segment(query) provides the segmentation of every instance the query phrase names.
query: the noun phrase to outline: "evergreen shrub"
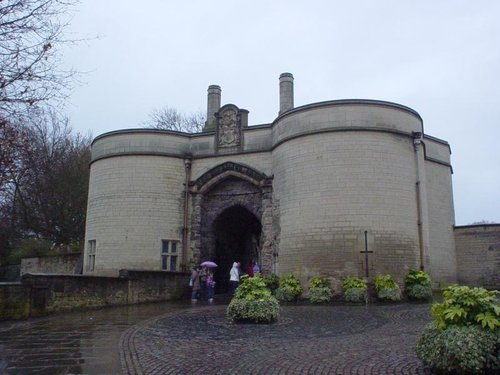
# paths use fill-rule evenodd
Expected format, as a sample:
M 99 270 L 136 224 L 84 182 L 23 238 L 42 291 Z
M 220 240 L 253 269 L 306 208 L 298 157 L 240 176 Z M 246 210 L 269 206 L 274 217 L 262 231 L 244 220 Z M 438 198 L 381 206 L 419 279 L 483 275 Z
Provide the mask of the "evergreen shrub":
M 374 280 L 375 288 L 378 300 L 397 301 L 401 300 L 401 291 L 399 286 L 396 282 L 391 275 L 387 274 L 388 275 L 377 275 Z
M 426 365 L 436 370 L 462 374 L 500 373 L 500 308 L 496 299 L 497 291 L 488 291 L 483 288 L 470 288 L 466 286 L 452 285 L 443 290 L 443 303 L 434 303 L 430 311 L 435 321 L 426 327 L 418 341 L 415 349 L 418 357 Z
M 274 294 L 276 289 L 279 287 L 279 278 L 276 274 L 272 273 L 271 274 L 264 276 L 263 279 L 265 283 L 267 288 Z
M 431 281 L 430 277 L 426 272 L 418 270 L 411 269 L 408 274 L 405 278 L 405 285 L 406 293 L 410 299 L 417 300 L 428 300 L 432 299 L 432 292 Z
M 406 289 L 407 294 L 410 299 L 415 300 L 428 301 L 432 299 L 433 293 L 432 295 L 432 290 L 430 285 L 428 286 L 420 285 L 416 284 Z
M 499 333 L 484 329 L 478 325 L 472 325 L 462 326 L 454 325 L 442 330 L 438 329 L 435 324 L 429 323 L 424 329 L 422 334 L 418 340 L 415 349 L 417 357 L 421 359 L 423 364 L 436 370 L 459 374 L 465 374 L 498 373 L 500 369 L 500 356 L 499 358 L 500 337 Z
M 275 292 L 276 298 L 280 301 L 285 301 L 289 302 L 292 301 L 296 301 L 303 291 L 303 289 L 300 284 L 300 282 L 293 274 L 289 274 L 280 278 L 279 286 Z
M 309 289 L 309 299 L 311 303 L 319 304 L 323 303 L 327 303 L 331 301 L 333 294 L 333 292 L 331 288 L 327 287 L 315 287 L 317 288 L 313 288 Z
M 327 278 L 320 276 L 314 276 L 309 282 L 309 299 L 311 303 L 326 303 L 330 302 L 331 298 L 332 298 L 333 292 L 330 286 L 330 282 Z
M 500 325 L 500 307 L 497 303 L 496 297 L 499 291 L 489 291 L 483 288 L 471 288 L 467 286 L 462 286 L 455 284 L 448 287 L 443 290 L 443 302 L 433 304 L 430 314 L 434 317 L 436 326 L 441 329 L 445 329 L 450 325 L 462 325 L 478 324 L 485 328 L 496 330 Z
M 359 302 L 365 302 L 367 297 L 367 281 L 363 279 L 355 277 L 348 277 L 342 284 L 342 288 L 344 293 L 344 297 L 345 301 L 358 303 Z
M 279 304 L 276 298 L 272 295 L 270 290 L 267 288 L 263 278 L 258 275 L 251 278 L 246 275 L 241 277 L 240 284 L 226 311 L 228 317 L 234 322 L 269 323 L 276 321 L 279 316 Z

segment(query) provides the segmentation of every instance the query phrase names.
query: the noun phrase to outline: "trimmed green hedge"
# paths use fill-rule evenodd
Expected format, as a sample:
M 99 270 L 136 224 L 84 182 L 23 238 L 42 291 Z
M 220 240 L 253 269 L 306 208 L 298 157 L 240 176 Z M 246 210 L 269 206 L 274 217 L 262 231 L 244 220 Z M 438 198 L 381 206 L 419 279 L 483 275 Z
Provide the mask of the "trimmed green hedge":
M 227 314 L 233 322 L 248 323 L 271 323 L 277 320 L 279 316 L 279 304 L 275 297 L 270 296 L 270 297 L 259 300 L 249 300 L 233 298 L 230 303 L 227 309 Z

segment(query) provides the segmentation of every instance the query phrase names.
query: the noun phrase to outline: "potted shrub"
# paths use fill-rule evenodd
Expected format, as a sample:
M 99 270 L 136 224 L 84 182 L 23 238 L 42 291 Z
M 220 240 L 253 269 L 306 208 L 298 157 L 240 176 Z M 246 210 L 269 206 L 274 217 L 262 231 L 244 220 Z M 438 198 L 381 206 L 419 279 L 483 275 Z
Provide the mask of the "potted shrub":
M 296 301 L 303 291 L 303 289 L 300 284 L 300 282 L 293 274 L 289 274 L 284 276 L 280 278 L 279 285 L 275 292 L 276 298 L 280 301 L 285 301 L 289 302 L 292 301 Z
M 376 294 L 378 299 L 382 301 L 397 301 L 401 300 L 401 291 L 399 286 L 392 276 L 388 274 L 384 275 L 377 275 L 374 280 Z
M 426 301 L 432 299 L 432 294 L 431 281 L 430 277 L 426 272 L 418 270 L 411 269 L 408 274 L 405 278 L 405 287 L 406 293 L 409 299 L 416 300 L 422 300 Z
M 327 278 L 320 276 L 314 276 L 309 282 L 309 299 L 311 303 L 326 303 L 330 302 L 331 298 L 332 298 L 333 292 L 330 286 L 330 282 Z
M 277 300 L 266 286 L 264 280 L 259 276 L 249 277 L 245 275 L 241 277 L 240 284 L 227 309 L 227 316 L 234 322 L 267 323 L 271 323 L 277 320 L 279 315 L 279 304 Z
M 355 277 L 349 277 L 342 283 L 342 287 L 345 301 L 358 303 L 361 302 L 366 302 L 367 298 L 367 281 L 363 279 Z
M 415 349 L 418 358 L 426 365 L 438 371 L 462 374 L 500 373 L 500 307 L 496 302 L 497 291 L 488 291 L 483 288 L 470 288 L 466 286 L 453 285 L 443 289 L 443 303 L 434 303 L 430 311 L 435 321 L 426 326 L 417 342 Z

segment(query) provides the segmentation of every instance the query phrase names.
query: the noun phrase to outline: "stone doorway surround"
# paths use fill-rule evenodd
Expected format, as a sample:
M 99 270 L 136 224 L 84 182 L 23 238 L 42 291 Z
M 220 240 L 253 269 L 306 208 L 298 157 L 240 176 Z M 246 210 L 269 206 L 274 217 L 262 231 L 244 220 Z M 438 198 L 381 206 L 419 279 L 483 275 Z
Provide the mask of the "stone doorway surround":
M 273 227 L 272 178 L 246 165 L 232 162 L 225 162 L 214 167 L 202 175 L 195 181 L 190 183 L 191 210 L 190 221 L 190 247 L 192 260 L 197 264 L 206 259 L 215 259 L 218 255 L 216 245 L 216 228 L 217 220 L 228 209 L 237 210 L 242 214 L 247 212 L 247 217 L 255 217 L 260 224 L 260 236 L 253 240 L 260 256 L 263 273 L 270 273 L 274 268 Z M 258 235 L 259 231 L 255 223 L 249 224 L 248 233 Z M 238 211 L 234 211 L 232 215 L 238 215 Z M 246 220 L 243 216 L 240 220 Z

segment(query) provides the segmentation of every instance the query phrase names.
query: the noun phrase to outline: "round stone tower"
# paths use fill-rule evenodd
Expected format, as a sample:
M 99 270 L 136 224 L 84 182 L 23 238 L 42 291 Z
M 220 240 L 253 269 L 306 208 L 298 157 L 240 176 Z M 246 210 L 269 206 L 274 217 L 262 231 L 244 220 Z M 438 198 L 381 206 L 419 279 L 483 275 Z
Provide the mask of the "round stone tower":
M 305 282 L 313 275 L 326 275 L 339 282 L 345 277 L 390 273 L 402 278 L 410 268 L 426 269 L 436 280 L 455 281 L 456 261 L 453 231 L 454 218 L 451 181 L 450 149 L 446 142 L 424 134 L 421 116 L 410 108 L 394 103 L 372 100 L 335 100 L 294 107 L 292 74 L 286 72 L 280 76 L 280 114 L 272 123 L 248 127 L 248 112 L 232 104 L 221 105 L 221 88 L 215 85 L 208 87 L 207 124 L 203 133 L 189 134 L 165 130 L 137 129 L 117 131 L 98 136 L 93 142 L 87 222 L 84 273 L 100 275 L 117 275 L 120 269 L 179 271 L 208 259 L 221 263 L 216 276 L 224 280 L 233 261 L 241 261 L 243 270 L 254 258 L 260 262 L 265 273 L 294 273 Z

